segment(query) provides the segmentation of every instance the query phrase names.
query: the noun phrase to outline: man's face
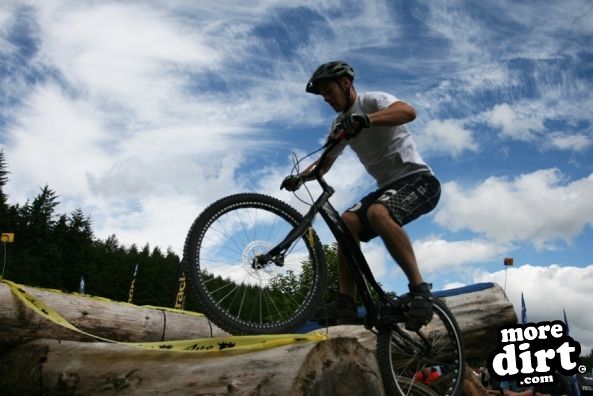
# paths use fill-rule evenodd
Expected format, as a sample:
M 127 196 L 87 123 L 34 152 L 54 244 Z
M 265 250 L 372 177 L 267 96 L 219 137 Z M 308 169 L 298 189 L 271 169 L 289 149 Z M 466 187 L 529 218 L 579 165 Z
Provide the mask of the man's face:
M 328 103 L 336 112 L 341 112 L 345 110 L 346 104 L 346 99 L 343 91 L 339 84 L 334 80 L 326 80 L 319 82 L 319 94 L 323 97 L 324 101 Z M 344 79 L 341 84 L 347 84 L 346 87 L 349 87 L 349 82 Z

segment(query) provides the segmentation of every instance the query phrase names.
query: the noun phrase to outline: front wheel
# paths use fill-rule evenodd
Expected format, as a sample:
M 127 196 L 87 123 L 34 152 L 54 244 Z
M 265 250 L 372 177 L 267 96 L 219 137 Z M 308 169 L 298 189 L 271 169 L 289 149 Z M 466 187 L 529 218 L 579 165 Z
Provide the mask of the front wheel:
M 435 298 L 434 305 L 434 314 L 431 321 L 416 332 L 407 331 L 402 323 L 379 329 L 377 340 L 377 359 L 387 394 L 394 395 L 439 396 L 456 396 L 460 394 L 463 388 L 464 362 L 463 346 L 460 332 L 456 321 L 444 302 Z
M 222 329 L 234 334 L 255 334 L 288 333 L 300 328 L 313 314 L 320 304 L 326 281 L 326 270 L 322 247 L 314 230 L 310 228 L 290 246 L 282 260 L 261 265 L 255 263 L 255 257 L 267 253 L 284 239 L 292 229 L 303 221 L 301 214 L 285 203 L 269 196 L 258 194 L 237 194 L 219 200 L 204 210 L 191 226 L 184 246 L 184 262 L 190 288 L 197 299 L 202 312 Z

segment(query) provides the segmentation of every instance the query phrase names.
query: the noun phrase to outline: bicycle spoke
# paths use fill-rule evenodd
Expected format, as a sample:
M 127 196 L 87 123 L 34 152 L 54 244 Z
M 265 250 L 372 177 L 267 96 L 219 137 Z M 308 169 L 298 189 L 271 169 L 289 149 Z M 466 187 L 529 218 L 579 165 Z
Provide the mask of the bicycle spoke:
M 430 396 L 434 395 L 457 396 L 462 388 L 463 364 L 463 351 L 458 328 L 448 309 L 440 302 L 435 302 L 434 308 L 435 312 L 432 321 L 417 332 L 409 332 L 400 324 L 396 324 L 389 328 L 384 328 L 379 331 L 377 350 L 379 365 L 387 392 L 398 395 L 407 395 Z M 433 371 L 441 373 L 432 377 Z
M 323 288 L 317 282 L 325 283 L 325 267 L 321 268 L 323 257 L 316 235 L 310 239 L 298 238 L 288 247 L 282 261 L 266 263 L 255 265 L 256 257 L 267 253 L 285 238 L 303 217 L 288 206 L 275 199 L 257 194 L 240 194 L 221 200 L 207 208 L 192 226 L 184 251 L 189 267 L 190 282 L 206 314 L 210 314 L 218 325 L 236 331 L 269 332 L 276 328 L 285 330 L 303 323 L 318 305 Z M 314 276 L 304 282 L 302 278 L 305 264 L 309 266 Z

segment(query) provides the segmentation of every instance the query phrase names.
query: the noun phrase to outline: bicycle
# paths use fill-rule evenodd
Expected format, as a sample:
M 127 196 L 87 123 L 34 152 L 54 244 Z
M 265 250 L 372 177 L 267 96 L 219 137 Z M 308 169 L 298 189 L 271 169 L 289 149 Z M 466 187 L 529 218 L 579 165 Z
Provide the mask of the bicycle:
M 234 334 L 265 334 L 294 332 L 309 320 L 321 304 L 327 275 L 322 246 L 312 224 L 319 213 L 347 255 L 367 313 L 363 322 L 365 327 L 377 333 L 377 360 L 387 395 L 402 395 L 451 396 L 458 395 L 463 387 L 464 357 L 461 334 L 455 319 L 443 301 L 435 298 L 433 319 L 415 333 L 404 328 L 405 314 L 396 303 L 397 297 L 390 297 L 376 281 L 364 256 L 338 213 L 328 200 L 334 193 L 319 171 L 328 153 L 346 134 L 342 131 L 338 138 L 328 141 L 319 151 L 323 149 L 314 177 L 321 186 L 321 193 L 304 216 L 284 202 L 270 196 L 254 193 L 235 194 L 218 200 L 203 211 L 191 226 L 184 247 L 184 264 L 190 287 L 204 314 L 218 326 Z M 437 367 L 441 370 L 441 378 L 429 385 L 417 381 L 414 376 L 423 369 Z

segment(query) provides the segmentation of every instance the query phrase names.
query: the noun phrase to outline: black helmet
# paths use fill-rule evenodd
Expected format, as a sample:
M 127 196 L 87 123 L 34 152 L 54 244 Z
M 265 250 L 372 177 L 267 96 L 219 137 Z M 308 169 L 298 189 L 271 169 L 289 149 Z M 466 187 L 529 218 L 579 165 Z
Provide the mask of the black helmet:
M 355 74 L 353 68 L 345 62 L 341 61 L 334 61 L 320 65 L 313 74 L 306 87 L 306 92 L 315 94 L 319 94 L 318 84 L 321 80 L 332 79 L 336 79 L 343 76 L 347 76 L 353 81 Z

